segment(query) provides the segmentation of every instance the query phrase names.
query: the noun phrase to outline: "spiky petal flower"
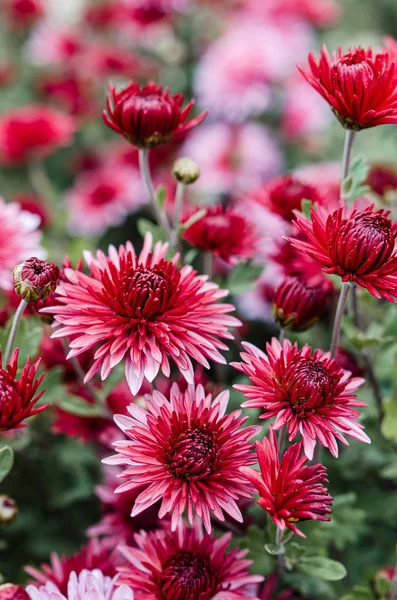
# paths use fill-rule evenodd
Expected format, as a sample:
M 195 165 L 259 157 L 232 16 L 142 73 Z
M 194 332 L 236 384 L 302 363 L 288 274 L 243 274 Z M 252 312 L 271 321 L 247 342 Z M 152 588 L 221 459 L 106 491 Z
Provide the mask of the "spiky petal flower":
M 35 405 L 44 393 L 44 389 L 37 394 L 37 390 L 41 383 L 44 375 L 35 379 L 40 364 L 40 360 L 32 365 L 29 357 L 23 368 L 19 378 L 17 378 L 19 349 L 15 349 L 8 365 L 3 367 L 2 362 L 2 357 L 0 351 L 0 431 L 15 429 L 27 426 L 21 422 L 25 419 L 41 412 L 47 408 L 49 404 L 41 406 L 35 408 Z
M 360 414 L 355 408 L 367 405 L 357 400 L 354 393 L 365 381 L 360 378 L 352 378 L 350 372 L 344 371 L 330 355 L 319 350 L 313 351 L 307 344 L 300 350 L 287 339 L 281 345 L 275 337 L 270 344 L 266 344 L 267 355 L 252 344 L 243 343 L 245 351 L 240 355 L 244 362 L 231 364 L 238 370 L 248 375 L 253 385 L 237 384 L 233 387 L 245 395 L 249 400 L 243 403 L 243 407 L 264 409 L 261 419 L 276 417 L 274 425 L 275 431 L 287 425 L 290 442 L 300 433 L 302 437 L 306 456 L 312 460 L 317 439 L 337 458 L 338 454 L 337 439 L 347 445 L 346 434 L 362 442 L 371 443 L 368 437 L 363 431 L 363 425 L 356 422 Z
M 103 112 L 103 118 L 106 124 L 115 131 L 123 136 L 131 143 L 141 148 L 151 148 L 168 142 L 175 136 L 185 132 L 202 122 L 207 115 L 207 110 L 194 119 L 187 121 L 188 116 L 194 104 L 193 99 L 182 109 L 184 98 L 182 94 L 178 93 L 172 96 L 167 88 L 163 89 L 161 85 L 150 82 L 141 88 L 138 83 L 132 82 L 118 92 L 113 85 L 109 84 L 109 93 L 107 99 L 107 110 Z
M 294 524 L 306 520 L 313 520 L 330 521 L 332 497 L 328 493 L 322 482 L 327 482 L 326 469 L 322 464 L 306 465 L 307 457 L 301 455 L 303 444 L 302 442 L 292 445 L 286 450 L 280 462 L 278 443 L 272 427 L 269 427 L 269 439 L 265 438 L 260 442 L 256 442 L 257 455 L 260 469 L 260 473 L 253 469 L 243 467 L 241 471 L 256 488 L 260 497 L 258 503 L 271 517 L 276 525 L 283 530 L 288 528 L 301 537 L 306 537 Z
M 196 521 L 194 528 L 189 529 L 185 523 L 181 522 L 177 530 L 172 533 L 158 530 L 150 533 L 144 532 L 135 535 L 136 548 L 122 546 L 118 548 L 129 563 L 118 568 L 119 574 L 117 585 L 128 584 L 134 591 L 134 600 L 152 600 L 157 597 L 166 600 L 240 600 L 256 600 L 249 591 L 250 586 L 263 580 L 262 576 L 249 574 L 248 568 L 252 562 L 244 558 L 248 551 L 235 548 L 227 553 L 227 549 L 231 541 L 231 534 L 228 533 L 218 538 L 203 533 L 202 529 Z
M 303 331 L 313 325 L 318 319 L 324 311 L 326 295 L 326 291 L 324 286 L 310 286 L 302 279 L 295 277 L 288 277 L 284 279 L 276 290 L 273 302 L 273 312 L 276 322 L 283 328 L 289 328 L 295 331 Z
M 365 49 L 359 47 L 351 48 L 344 54 L 340 46 L 330 57 L 324 44 L 320 58 L 317 62 L 312 53 L 309 54 L 309 62 L 310 72 L 298 67 L 308 82 L 329 104 L 343 127 L 357 131 L 378 125 L 393 123 L 397 123 L 397 65 L 394 61 L 391 53 L 387 51 L 373 52 L 371 48 Z
M 31 600 L 134 600 L 134 595 L 131 589 L 126 586 L 116 588 L 114 581 L 109 577 L 105 576 L 100 569 L 91 570 L 82 570 L 78 576 L 74 571 L 70 575 L 67 586 L 67 592 L 65 596 L 54 583 L 49 582 L 44 586 L 37 588 L 30 585 L 26 588 Z
M 120 492 L 141 488 L 141 492 L 135 502 L 130 516 L 135 516 L 162 498 L 159 515 L 161 519 L 168 513 L 172 513 L 171 528 L 175 529 L 185 510 L 191 524 L 195 513 L 203 520 L 206 530 L 211 531 L 210 512 L 223 521 L 223 511 L 242 523 L 243 518 L 236 502 L 240 498 L 251 498 L 251 490 L 239 473 L 239 467 L 253 464 L 252 445 L 249 441 L 261 428 L 255 426 L 240 428 L 247 419 L 240 416 L 242 411 L 235 411 L 229 415 L 225 415 L 229 396 L 229 392 L 223 392 L 213 399 L 210 393 L 206 395 L 202 386 L 198 385 L 195 391 L 190 388 L 183 394 L 175 383 L 168 399 L 156 390 L 151 397 L 146 395 L 147 409 L 132 403 L 128 409 L 131 417 L 116 415 L 115 421 L 129 439 L 114 443 L 118 454 L 104 461 L 110 464 L 119 464 L 128 467 L 120 476 L 128 480 L 115 491 Z
M 390 211 L 376 210 L 371 206 L 364 210 L 340 208 L 331 212 L 320 206 L 311 209 L 311 221 L 297 212 L 295 223 L 299 231 L 305 236 L 305 240 L 293 238 L 289 240 L 294 248 L 308 255 L 320 263 L 324 272 L 340 276 L 343 282 L 353 282 L 367 289 L 373 296 L 395 302 L 397 295 L 397 253 L 395 249 L 395 238 L 397 234 L 397 224 L 391 222 L 389 217 Z
M 68 268 L 64 270 L 64 278 L 56 293 L 57 305 L 42 310 L 55 315 L 56 323 L 64 326 L 52 336 L 56 337 L 73 336 L 69 357 L 75 356 L 95 346 L 99 346 L 94 356 L 94 362 L 86 377 L 87 382 L 101 368 L 101 379 L 106 379 L 114 367 L 125 358 L 125 372 L 131 391 L 135 395 L 141 387 L 144 377 L 151 383 L 161 368 L 167 378 L 170 373 L 169 357 L 173 359 L 179 369 L 189 383 L 193 383 L 192 357 L 208 369 L 207 358 L 223 364 L 225 360 L 218 350 L 224 350 L 228 347 L 216 338 L 234 338 L 227 330 L 227 326 L 236 326 L 241 323 L 235 318 L 226 314 L 235 308 L 231 305 L 216 302 L 228 294 L 227 290 L 220 290 L 216 284 L 207 282 L 207 276 L 199 275 L 188 265 L 178 268 L 178 254 L 170 261 L 165 259 L 169 245 L 158 242 L 152 250 L 152 235 L 147 233 L 141 254 L 137 256 L 130 241 L 118 250 L 111 246 L 108 257 L 98 250 L 96 258 L 87 252 L 86 260 L 91 270 L 90 276 Z

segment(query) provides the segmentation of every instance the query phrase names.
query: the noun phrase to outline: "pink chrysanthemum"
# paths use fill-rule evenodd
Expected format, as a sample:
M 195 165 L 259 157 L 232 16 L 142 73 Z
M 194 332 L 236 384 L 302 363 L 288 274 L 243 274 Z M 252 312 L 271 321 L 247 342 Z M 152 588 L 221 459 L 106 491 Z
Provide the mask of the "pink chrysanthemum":
M 250 591 L 251 585 L 263 581 L 263 576 L 251 575 L 247 569 L 252 562 L 244 558 L 248 551 L 235 548 L 226 553 L 231 540 L 230 532 L 216 539 L 204 533 L 197 522 L 190 530 L 185 523 L 181 523 L 177 530 L 172 534 L 162 531 L 149 533 L 143 532 L 135 536 L 137 548 L 121 546 L 120 551 L 128 562 L 126 566 L 118 567 L 119 575 L 117 585 L 128 584 L 134 591 L 134 600 L 152 600 L 158 598 L 164 600 L 242 600 L 257 600 Z
M 397 223 L 392 223 L 389 217 L 390 211 L 376 210 L 371 206 L 364 210 L 340 208 L 332 212 L 320 206 L 311 209 L 311 220 L 297 212 L 295 224 L 300 232 L 305 235 L 305 241 L 293 238 L 289 240 L 294 248 L 308 255 L 320 263 L 324 272 L 341 276 L 343 282 L 353 282 L 365 288 L 375 297 L 395 302 L 397 297 L 397 253 L 395 249 L 395 238 L 397 234 Z
M 6 203 L 0 197 L 0 229 L 2 233 L 0 240 L 0 289 L 9 290 L 13 289 L 12 271 L 16 265 L 31 256 L 36 256 L 40 258 L 45 258 L 45 252 L 40 246 L 41 233 L 37 230 L 40 224 L 40 219 L 37 215 L 21 210 L 20 206 L 16 203 Z
M 322 464 L 307 466 L 307 456 L 301 456 L 302 448 L 302 442 L 289 446 L 280 461 L 277 439 L 272 427 L 269 428 L 269 439 L 265 438 L 260 442 L 256 442 L 257 455 L 261 473 L 253 469 L 244 468 L 240 469 L 247 478 L 257 489 L 260 496 L 258 503 L 271 517 L 277 526 L 282 530 L 288 528 L 301 537 L 306 537 L 294 524 L 305 520 L 313 520 L 330 521 L 332 497 L 328 493 L 322 482 L 327 482 L 326 469 Z
M 275 417 L 274 429 L 281 429 L 285 424 L 288 428 L 290 442 L 301 432 L 306 456 L 312 460 L 317 439 L 337 458 L 338 454 L 337 439 L 348 445 L 344 436 L 348 435 L 362 442 L 370 443 L 370 439 L 363 431 L 363 425 L 356 422 L 360 414 L 355 408 L 367 405 L 357 400 L 354 393 L 365 381 L 360 378 L 352 378 L 351 373 L 342 369 L 328 354 L 317 349 L 312 355 L 312 350 L 307 344 L 300 350 L 287 339 L 281 345 L 275 337 L 270 344 L 266 344 L 267 355 L 252 344 L 243 343 L 245 351 L 240 355 L 244 362 L 231 364 L 238 370 L 248 375 L 253 385 L 238 384 L 233 387 L 250 399 L 241 405 L 248 408 L 261 408 L 265 411 L 261 416 L 262 420 Z
M 173 360 L 188 382 L 193 383 L 192 357 L 208 369 L 207 358 L 223 364 L 225 360 L 218 350 L 226 350 L 227 346 L 216 338 L 234 339 L 226 328 L 241 325 L 237 319 L 226 314 L 234 310 L 233 305 L 216 302 L 228 294 L 227 290 L 220 290 L 216 284 L 207 281 L 207 276 L 198 274 L 188 265 L 178 268 L 178 254 L 171 261 L 165 260 L 169 245 L 158 242 L 152 249 L 152 234 L 146 234 L 142 252 L 138 257 L 130 241 L 117 250 L 111 245 L 108 257 L 98 250 L 96 260 L 90 253 L 86 253 L 86 260 L 91 270 L 90 276 L 69 268 L 64 270 L 64 280 L 56 292 L 57 306 L 46 308 L 42 311 L 54 314 L 56 323 L 64 326 L 52 335 L 58 337 L 73 336 L 69 358 L 78 355 L 86 350 L 99 345 L 94 356 L 95 360 L 84 381 L 89 381 L 100 368 L 102 379 L 106 379 L 114 367 L 125 358 L 125 374 L 132 393 L 137 394 L 145 377 L 150 383 L 156 376 L 160 368 L 167 378 L 170 373 L 169 356 Z
M 134 489 L 144 488 L 135 501 L 131 515 L 135 516 L 162 498 L 162 502 L 159 512 L 160 519 L 172 511 L 171 528 L 175 529 L 185 510 L 191 524 L 195 513 L 202 519 L 207 531 L 211 531 L 210 512 L 223 521 L 225 512 L 241 523 L 243 518 L 236 502 L 240 498 L 251 498 L 251 491 L 239 473 L 239 467 L 253 464 L 252 445 L 249 440 L 261 430 L 256 426 L 241 428 L 245 421 L 239 410 L 225 416 L 229 396 L 229 392 L 222 392 L 213 400 L 211 394 L 206 394 L 200 384 L 194 393 L 191 389 L 182 394 L 176 384 L 172 387 L 169 400 L 159 392 L 155 391 L 152 397 L 147 396 L 147 409 L 131 404 L 128 410 L 132 418 L 117 414 L 115 421 L 129 439 L 114 443 L 118 455 L 104 460 L 110 464 L 119 464 L 127 467 L 121 476 L 129 479 L 115 491 L 122 492 Z
M 115 572 L 111 563 L 108 550 L 96 540 L 92 539 L 76 553 L 69 557 L 61 556 L 54 552 L 50 555 L 50 564 L 41 563 L 41 570 L 29 566 L 25 567 L 25 572 L 35 580 L 29 583 L 37 586 L 49 583 L 53 584 L 59 590 L 61 594 L 67 594 L 68 583 L 71 573 L 74 572 L 78 575 L 84 570 L 99 570 L 107 576 L 114 576 Z
M 79 575 L 74 572 L 71 573 L 68 582 L 65 596 L 54 583 L 50 582 L 38 588 L 29 585 L 26 589 L 31 600 L 134 600 L 134 595 L 132 590 L 128 586 L 115 587 L 115 583 L 111 578 L 104 575 L 100 569 L 91 570 L 82 570 Z

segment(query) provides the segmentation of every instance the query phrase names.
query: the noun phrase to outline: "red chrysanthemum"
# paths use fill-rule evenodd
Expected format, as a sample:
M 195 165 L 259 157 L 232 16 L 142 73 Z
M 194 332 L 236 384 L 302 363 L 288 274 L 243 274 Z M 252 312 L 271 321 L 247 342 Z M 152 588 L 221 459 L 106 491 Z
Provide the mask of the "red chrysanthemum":
M 46 157 L 60 147 L 70 145 L 75 128 L 75 122 L 72 117 L 45 105 L 31 105 L 10 110 L 0 118 L 0 160 L 1 164 L 13 165 L 36 160 Z
M 30 597 L 23 587 L 19 585 L 7 583 L 7 584 L 0 585 L 0 600 L 30 600 Z
M 260 498 L 257 503 L 269 514 L 276 525 L 282 530 L 288 528 L 301 537 L 306 537 L 297 527 L 295 523 L 308 520 L 330 521 L 332 498 L 322 483 L 328 481 L 326 477 L 326 469 L 322 464 L 305 465 L 308 459 L 305 455 L 301 456 L 303 446 L 302 442 L 290 446 L 280 460 L 277 439 L 272 427 L 269 427 L 269 439 L 265 438 L 260 442 L 256 442 L 256 448 L 260 472 L 249 468 L 241 468 L 242 472 L 258 491 Z
M 29 566 L 25 567 L 26 573 L 35 579 L 29 583 L 37 586 L 44 585 L 48 582 L 54 583 L 63 594 L 67 594 L 67 587 L 70 574 L 74 572 L 78 575 L 82 570 L 86 569 L 90 570 L 99 569 L 106 575 L 113 577 L 115 573 L 109 554 L 108 550 L 95 539 L 89 541 L 87 545 L 82 547 L 78 552 L 69 557 L 61 556 L 54 552 L 50 555 L 50 564 L 41 563 L 41 570 Z
M 44 393 L 44 389 L 37 394 L 37 390 L 41 383 L 44 375 L 35 379 L 40 364 L 40 360 L 32 365 L 29 357 L 23 368 L 19 378 L 17 378 L 19 349 L 15 349 L 8 365 L 4 369 L 2 363 L 2 356 L 0 351 L 0 431 L 15 429 L 27 426 L 21 422 L 25 419 L 41 412 L 47 408 L 49 404 L 41 406 L 35 408 L 35 405 Z
M 213 253 L 228 262 L 235 262 L 239 259 L 247 259 L 252 257 L 255 252 L 256 243 L 258 239 L 253 224 L 249 223 L 240 213 L 231 208 L 225 208 L 220 205 L 215 205 L 207 208 L 205 215 L 187 228 L 182 237 L 194 246 Z
M 288 428 L 290 442 L 301 432 L 306 456 L 312 460 L 317 439 L 337 458 L 338 454 L 337 439 L 348 445 L 345 434 L 360 441 L 370 443 L 368 436 L 363 431 L 363 426 L 357 420 L 360 414 L 355 408 L 367 405 L 357 400 L 354 393 L 365 381 L 360 378 L 352 378 L 350 372 L 343 370 L 328 354 L 317 349 L 312 355 L 312 350 L 307 344 L 300 350 L 287 339 L 281 344 L 273 337 L 271 344 L 267 344 L 267 355 L 252 344 L 243 343 L 245 351 L 241 355 L 243 363 L 232 363 L 233 367 L 248 375 L 253 385 L 237 384 L 233 387 L 250 399 L 241 405 L 248 408 L 261 408 L 265 411 L 260 418 L 265 419 L 276 417 L 273 429 L 281 429 L 285 424 Z
M 128 564 L 118 567 L 119 574 L 116 585 L 126 584 L 134 590 L 134 600 L 220 600 L 258 600 L 250 591 L 253 585 L 263 580 L 263 576 L 251 575 L 247 569 L 253 561 L 244 559 L 248 551 L 235 548 L 227 552 L 231 539 L 230 532 L 218 538 L 203 533 L 199 523 L 195 523 L 194 527 L 190 529 L 182 522 L 173 534 L 159 530 L 151 533 L 143 532 L 135 535 L 136 548 L 124 546 L 118 547 Z
M 317 206 L 311 209 L 311 221 L 298 212 L 295 223 L 298 229 L 306 237 L 305 241 L 293 238 L 289 240 L 294 248 L 310 256 L 321 264 L 324 272 L 341 276 L 343 282 L 353 282 L 367 289 L 373 296 L 394 302 L 397 295 L 397 253 L 395 249 L 395 238 L 397 234 L 397 223 L 393 224 L 389 218 L 390 211 L 376 210 L 371 206 L 362 211 L 355 209 L 346 211 L 343 207 L 329 213 L 324 207 Z
M 107 109 L 103 113 L 104 122 L 116 132 L 122 135 L 131 143 L 141 148 L 151 148 L 166 143 L 174 137 L 189 130 L 202 122 L 208 113 L 208 110 L 190 121 L 186 121 L 194 103 L 193 99 L 182 109 L 184 96 L 178 93 L 172 96 L 167 88 L 163 89 L 161 85 L 150 82 L 141 88 L 138 83 L 132 82 L 128 86 L 117 92 L 113 85 L 109 85 L 109 93 L 107 99 Z
M 283 328 L 288 328 L 294 331 L 303 331 L 311 327 L 318 319 L 324 311 L 327 292 L 324 286 L 310 286 L 302 279 L 295 277 L 286 277 L 275 291 L 273 302 L 273 312 L 276 322 Z
M 241 427 L 246 421 L 239 410 L 225 416 L 229 396 L 229 392 L 222 392 L 213 400 L 211 394 L 206 394 L 200 384 L 194 393 L 191 389 L 182 394 L 176 384 L 172 387 L 169 400 L 159 392 L 155 391 L 152 397 L 147 396 L 147 409 L 131 404 L 128 410 L 132 418 L 117 414 L 115 421 L 129 439 L 114 443 L 118 454 L 104 461 L 110 464 L 126 465 L 127 469 L 119 476 L 129 480 L 118 487 L 118 492 L 144 488 L 135 501 L 131 515 L 137 515 L 162 498 L 162 502 L 159 512 L 160 519 L 172 511 L 171 528 L 175 529 L 185 510 L 191 524 L 195 513 L 203 520 L 207 531 L 211 532 L 210 511 L 220 520 L 224 521 L 223 511 L 242 523 L 243 518 L 236 502 L 240 498 L 251 498 L 251 491 L 239 473 L 239 467 L 253 464 L 252 445 L 249 440 L 260 431 L 260 426 Z
M 366 128 L 384 124 L 397 123 L 397 66 L 391 53 L 387 51 L 373 52 L 371 48 L 365 49 L 359 47 L 350 49 L 345 55 L 340 47 L 330 57 L 325 46 L 323 46 L 320 59 L 316 61 L 312 53 L 309 54 L 309 61 L 310 73 L 298 67 L 301 72 L 310 84 L 330 105 L 337 118 L 345 128 L 357 131 Z
M 178 254 L 171 262 L 165 259 L 168 249 L 168 244 L 157 243 L 152 250 L 152 236 L 147 233 L 141 254 L 137 257 L 130 241 L 118 250 L 110 246 L 108 257 L 98 250 L 96 260 L 89 252 L 85 256 L 91 270 L 90 276 L 68 268 L 64 269 L 64 279 L 58 287 L 55 295 L 59 305 L 47 308 L 42 312 L 54 314 L 56 322 L 65 326 L 53 334 L 53 337 L 74 336 L 69 357 L 76 356 L 92 347 L 100 345 L 94 356 L 95 360 L 84 381 L 89 381 L 100 368 L 102 380 L 107 378 L 113 368 L 125 358 L 125 372 L 131 391 L 135 395 L 141 387 L 144 377 L 151 383 L 161 368 L 167 378 L 170 373 L 169 357 L 173 359 L 179 369 L 189 383 L 193 383 L 192 357 L 208 369 L 208 358 L 220 363 L 226 363 L 219 351 L 228 349 L 218 338 L 234 339 L 226 327 L 241 325 L 237 319 L 226 314 L 235 309 L 232 305 L 216 302 L 228 294 L 227 290 L 220 290 L 216 284 L 207 282 L 207 276 L 198 274 L 188 265 L 178 268 Z
M 324 203 L 324 199 L 318 190 L 316 186 L 304 182 L 294 175 L 288 174 L 277 178 L 264 185 L 262 188 L 252 193 L 251 198 L 274 213 L 279 215 L 284 219 L 288 221 L 292 220 L 294 216 L 294 210 L 302 210 L 302 200 L 308 200 L 314 203 Z
M 373 164 L 369 172 L 367 179 L 365 183 L 370 186 L 371 190 L 383 197 L 388 192 L 397 190 L 397 172 L 394 165 L 386 164 Z

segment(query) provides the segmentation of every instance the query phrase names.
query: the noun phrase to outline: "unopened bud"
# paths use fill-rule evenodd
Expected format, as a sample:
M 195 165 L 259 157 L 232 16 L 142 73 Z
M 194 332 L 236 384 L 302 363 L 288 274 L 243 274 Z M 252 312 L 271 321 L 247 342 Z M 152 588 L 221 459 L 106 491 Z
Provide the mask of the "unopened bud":
M 14 584 L 7 583 L 0 586 L 0 600 L 30 600 L 30 597 L 22 586 Z
M 34 302 L 45 299 L 52 294 L 55 290 L 60 277 L 60 272 L 58 267 L 52 263 L 47 262 L 34 257 L 32 257 L 15 267 L 13 272 L 14 284 L 16 293 L 20 296 L 27 302 Z
M 200 174 L 200 169 L 198 165 L 192 160 L 188 158 L 180 158 L 175 161 L 173 168 L 173 174 L 176 180 L 186 185 L 192 184 L 199 178 Z
M 13 499 L 5 495 L 0 495 L 0 525 L 7 525 L 12 523 L 17 516 L 18 510 L 16 503 Z

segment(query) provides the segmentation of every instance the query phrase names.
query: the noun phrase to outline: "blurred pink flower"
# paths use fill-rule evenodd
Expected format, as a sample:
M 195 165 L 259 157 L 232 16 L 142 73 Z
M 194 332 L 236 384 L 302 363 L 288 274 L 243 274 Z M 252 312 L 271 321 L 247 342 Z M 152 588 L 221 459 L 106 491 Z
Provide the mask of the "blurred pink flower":
M 63 29 L 59 26 L 47 21 L 42 21 L 34 30 L 25 47 L 25 57 L 28 62 L 40 66 L 48 66 L 52 65 L 58 69 L 60 65 L 67 66 L 73 64 L 84 48 L 83 37 L 80 32 L 71 28 Z
M 290 140 L 299 140 L 303 138 L 313 137 L 326 128 L 333 118 L 328 106 L 326 102 L 300 77 L 295 77 L 286 84 L 285 94 L 282 118 L 282 131 L 285 137 Z M 318 146 L 322 141 L 317 138 Z
M 317 26 L 329 26 L 338 20 L 342 10 L 335 0 L 266 0 L 264 3 L 257 0 L 244 0 L 244 9 L 266 18 L 280 16 L 289 17 L 293 19 L 301 19 Z
M 46 253 L 40 245 L 41 234 L 38 229 L 40 222 L 40 217 L 29 212 L 22 210 L 19 204 L 15 203 L 10 203 L 6 204 L 2 198 L 0 198 L 0 228 L 1 232 L 0 245 L 0 289 L 9 290 L 13 289 L 12 272 L 15 266 L 31 256 L 35 256 L 39 258 L 45 258 Z
M 143 188 L 138 170 L 133 168 L 114 167 L 110 168 L 106 166 L 92 171 L 84 172 L 77 178 L 73 187 L 66 195 L 66 202 L 69 214 L 68 225 L 70 232 L 74 235 L 98 235 L 104 232 L 107 228 L 121 224 L 125 219 L 127 215 L 139 209 L 146 201 L 146 195 Z

